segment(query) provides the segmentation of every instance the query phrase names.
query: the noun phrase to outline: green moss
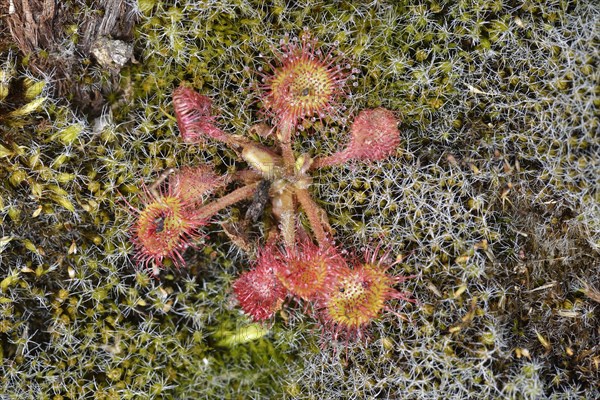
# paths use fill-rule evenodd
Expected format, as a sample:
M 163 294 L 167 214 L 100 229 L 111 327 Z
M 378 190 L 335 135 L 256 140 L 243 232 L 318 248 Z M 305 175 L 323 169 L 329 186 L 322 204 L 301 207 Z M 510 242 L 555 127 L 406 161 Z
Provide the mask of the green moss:
M 138 62 L 121 71 L 121 91 L 108 94 L 110 111 L 92 122 L 50 98 L 51 79 L 34 78 L 26 70 L 27 61 L 6 53 L 1 59 L 0 82 L 0 392 L 11 398 L 137 398 L 209 397 L 214 398 L 339 398 L 376 396 L 394 398 L 559 398 L 596 397 L 598 317 L 586 287 L 599 287 L 600 210 L 598 188 L 598 107 L 597 10 L 590 2 L 474 1 L 381 2 L 366 6 L 351 1 L 286 3 L 175 1 L 141 1 L 135 44 Z M 231 282 L 249 262 L 215 231 L 188 254 L 190 270 L 169 269 L 156 280 L 131 264 L 128 234 L 133 219 L 123 197 L 135 207 L 141 182 L 151 183 L 164 168 L 211 162 L 224 172 L 241 163 L 232 152 L 213 144 L 202 147 L 181 144 L 172 114 L 171 91 L 183 81 L 214 100 L 222 128 L 241 135 L 261 119 L 256 93 L 257 68 L 267 68 L 284 34 L 298 35 L 305 26 L 327 49 L 336 47 L 360 73 L 343 104 L 351 115 L 366 107 L 386 106 L 401 115 L 402 151 L 391 161 L 327 169 L 315 178 L 314 193 L 328 213 L 341 246 L 357 249 L 382 240 L 395 256 L 405 256 L 392 273 L 419 275 L 406 286 L 421 301 L 419 306 L 393 304 L 394 311 L 374 325 L 367 342 L 321 346 L 327 339 L 293 308 L 252 338 L 239 336 L 250 324 L 233 306 L 230 293 Z M 345 125 L 308 125 L 295 146 L 312 154 L 330 154 L 347 139 Z M 110 78 L 100 72 L 83 77 L 92 85 Z M 222 219 L 233 218 L 244 210 L 230 210 Z

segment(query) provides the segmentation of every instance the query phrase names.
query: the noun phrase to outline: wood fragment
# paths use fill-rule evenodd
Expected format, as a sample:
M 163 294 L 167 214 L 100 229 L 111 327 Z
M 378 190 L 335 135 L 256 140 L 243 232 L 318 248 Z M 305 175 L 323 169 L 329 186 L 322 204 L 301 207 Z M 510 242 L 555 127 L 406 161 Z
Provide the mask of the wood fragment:
M 79 13 L 73 12 L 73 5 L 59 0 L 10 0 L 0 2 L 0 41 L 12 41 L 22 54 L 30 57 L 29 66 L 32 72 L 44 77 L 50 76 L 55 83 L 53 87 L 55 91 L 54 95 L 59 98 L 69 98 L 75 107 L 92 118 L 99 115 L 106 102 L 102 93 L 114 91 L 119 82 L 116 78 L 113 82 L 105 83 L 103 88 L 96 87 L 98 82 L 84 83 L 78 77 L 85 75 L 93 46 L 98 39 L 105 37 L 129 43 L 133 42 L 133 30 L 136 19 L 132 3 L 124 0 L 109 0 L 88 2 L 89 10 L 82 19 Z M 75 52 L 64 47 L 70 39 L 66 37 L 67 27 L 76 25 L 78 39 Z M 0 49 L 11 45 L 7 43 L 0 43 Z M 39 55 L 44 50 L 44 56 Z

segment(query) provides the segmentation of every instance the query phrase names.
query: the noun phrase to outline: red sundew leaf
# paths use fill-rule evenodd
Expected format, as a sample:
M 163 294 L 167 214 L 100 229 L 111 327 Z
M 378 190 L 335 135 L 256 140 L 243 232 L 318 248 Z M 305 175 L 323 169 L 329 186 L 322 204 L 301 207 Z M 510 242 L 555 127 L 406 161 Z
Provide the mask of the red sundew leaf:
M 217 175 L 209 165 L 200 165 L 195 167 L 184 167 L 175 174 L 170 177 L 169 181 L 169 185 L 173 193 L 175 193 L 185 201 L 191 203 L 202 203 L 211 192 L 225 184 L 227 180 L 226 176 Z
M 316 46 L 316 40 L 305 34 L 300 41 L 292 40 L 282 45 L 282 49 L 277 55 L 277 66 L 273 66 L 271 74 L 263 74 L 262 94 L 262 102 L 267 111 L 275 120 L 278 126 L 294 125 L 301 119 L 315 115 L 319 118 L 336 115 L 339 110 L 337 99 L 346 93 L 346 82 L 351 76 L 348 70 L 349 66 L 345 65 L 340 58 L 331 53 L 323 54 Z
M 169 189 L 164 193 L 154 194 L 144 188 L 143 205 L 142 210 L 132 209 L 138 216 L 131 230 L 131 239 L 136 251 L 134 258 L 138 263 L 146 267 L 155 275 L 162 266 L 165 259 L 170 259 L 177 268 L 185 265 L 183 254 L 188 247 L 193 246 L 193 242 L 203 235 L 198 230 L 209 222 L 204 219 L 199 219 L 194 216 L 192 205 L 187 201 Z
M 348 147 L 344 150 L 350 158 L 354 159 L 375 161 L 384 159 L 394 154 L 400 142 L 400 138 L 399 131 L 397 127 L 398 121 L 393 112 L 384 108 L 362 110 L 355 119 L 351 128 L 351 139 Z
M 215 117 L 211 115 L 211 110 L 212 100 L 208 97 L 200 94 L 185 86 L 181 86 L 173 92 L 173 103 L 176 117 L 181 136 L 186 143 L 203 143 L 206 137 L 225 142 L 229 141 L 229 136 L 215 125 Z
M 415 302 L 408 293 L 398 291 L 393 287 L 411 277 L 394 276 L 387 273 L 388 266 L 382 259 L 376 260 L 375 250 L 372 254 L 365 254 L 366 262 L 360 262 L 351 268 L 347 267 L 337 272 L 338 279 L 331 289 L 318 304 L 320 318 L 323 322 L 324 329 L 332 332 L 335 338 L 341 335 L 347 338 L 356 337 L 362 337 L 368 326 L 386 310 L 391 310 L 386 306 L 387 300 L 396 299 L 411 302 Z
M 233 290 L 238 301 L 244 312 L 256 321 L 266 320 L 274 316 L 275 313 L 281 309 L 284 300 L 286 296 L 286 290 L 276 277 L 273 270 L 274 254 L 274 247 L 268 246 L 259 252 L 259 257 L 253 269 L 245 272 L 237 278 L 233 285 Z
M 383 160 L 393 155 L 396 151 L 401 141 L 399 131 L 397 127 L 398 121 L 393 112 L 384 108 L 362 110 L 355 119 L 351 127 L 351 135 L 349 143 L 345 149 L 337 152 L 330 156 L 315 159 L 314 167 L 323 167 L 337 165 L 341 165 L 353 159 L 363 161 L 376 161 Z
M 320 246 L 313 243 L 308 237 L 298 239 L 295 247 L 285 249 L 280 262 L 275 265 L 275 274 L 288 291 L 299 298 L 305 300 L 315 300 L 330 290 L 330 286 L 336 282 L 338 272 L 346 266 L 345 261 L 338 249 L 331 244 Z

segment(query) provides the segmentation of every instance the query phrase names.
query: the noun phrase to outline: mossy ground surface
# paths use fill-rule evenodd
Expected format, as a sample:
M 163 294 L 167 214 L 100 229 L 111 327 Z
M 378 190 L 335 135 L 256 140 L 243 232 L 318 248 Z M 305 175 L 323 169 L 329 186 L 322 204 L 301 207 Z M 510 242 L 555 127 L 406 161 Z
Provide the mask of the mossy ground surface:
M 136 61 L 115 75 L 92 63 L 78 79 L 100 87 L 117 79 L 119 90 L 104 92 L 107 105 L 101 118 L 88 119 L 51 95 L 52 75 L 43 78 L 28 71 L 27 59 L 8 49 L 1 55 L 0 84 L 0 399 L 148 398 L 286 398 L 309 399 L 388 398 L 430 399 L 451 398 L 598 398 L 600 377 L 600 211 L 599 88 L 600 11 L 593 1 L 427 1 L 335 2 L 177 1 L 139 0 L 134 49 Z M 393 310 L 371 325 L 368 341 L 332 343 L 313 321 L 291 307 L 265 329 L 255 327 L 237 308 L 231 294 L 232 281 L 249 266 L 250 259 L 230 243 L 218 224 L 211 225 L 195 250 L 187 251 L 188 269 L 166 268 L 156 280 L 133 264 L 129 232 L 134 217 L 126 202 L 138 207 L 141 183 L 151 184 L 164 169 L 208 162 L 221 172 L 232 171 L 244 164 L 222 145 L 185 145 L 179 138 L 171 103 L 171 91 L 183 82 L 213 99 L 223 129 L 241 135 L 262 118 L 255 88 L 259 68 L 267 69 L 282 38 L 300 35 L 305 28 L 326 48 L 336 47 L 360 73 L 341 105 L 349 118 L 363 108 L 383 106 L 401 115 L 402 150 L 388 161 L 320 170 L 312 191 L 329 216 L 341 247 L 360 249 L 379 243 L 404 260 L 391 272 L 418 276 L 405 284 L 420 304 L 389 303 Z M 295 146 L 314 155 L 329 155 L 348 139 L 344 122 L 307 123 Z M 243 203 L 220 214 L 219 221 L 234 221 L 246 212 Z

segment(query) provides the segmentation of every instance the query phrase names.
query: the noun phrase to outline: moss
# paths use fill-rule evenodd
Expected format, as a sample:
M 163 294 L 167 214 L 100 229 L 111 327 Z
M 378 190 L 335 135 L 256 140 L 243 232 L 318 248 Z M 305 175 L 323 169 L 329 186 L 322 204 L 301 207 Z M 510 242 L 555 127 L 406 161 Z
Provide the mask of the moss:
M 51 97 L 52 77 L 37 79 L 27 71 L 26 61 L 9 52 L 2 55 L 0 73 L 0 392 L 11 398 L 133 398 L 143 393 L 147 398 L 198 397 L 223 398 L 340 398 L 377 396 L 391 398 L 597 398 L 598 316 L 589 288 L 599 288 L 600 200 L 598 192 L 598 108 L 597 10 L 591 2 L 399 1 L 362 5 L 347 0 L 330 4 L 314 1 L 257 3 L 243 0 L 217 3 L 201 1 L 141 1 L 135 44 L 137 62 L 120 71 L 120 90 L 108 95 L 110 102 L 103 117 L 89 121 Z M 336 47 L 360 72 L 343 105 L 350 116 L 367 107 L 385 106 L 401 116 L 402 150 L 389 161 L 324 169 L 315 180 L 314 193 L 328 213 L 341 246 L 361 248 L 381 239 L 401 260 L 391 273 L 419 275 L 407 284 L 421 305 L 398 305 L 372 328 L 369 341 L 325 346 L 317 329 L 293 307 L 277 317 L 265 336 L 229 347 L 218 346 L 225 336 L 233 342 L 250 324 L 231 303 L 232 279 L 247 268 L 248 260 L 217 229 L 186 254 L 189 269 L 169 268 L 156 280 L 131 264 L 128 234 L 132 221 L 123 198 L 135 205 L 141 182 L 151 183 L 163 169 L 210 162 L 223 172 L 242 162 L 222 145 L 188 146 L 179 141 L 171 103 L 171 91 L 183 81 L 214 100 L 221 128 L 241 135 L 262 118 L 255 90 L 259 67 L 266 68 L 285 33 L 298 34 L 304 26 L 326 46 Z M 349 139 L 346 130 L 345 124 L 326 120 L 307 126 L 295 146 L 312 154 L 330 154 Z M 100 83 L 110 78 L 99 73 L 85 79 Z M 223 220 L 235 218 L 243 209 L 222 213 Z

